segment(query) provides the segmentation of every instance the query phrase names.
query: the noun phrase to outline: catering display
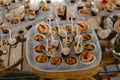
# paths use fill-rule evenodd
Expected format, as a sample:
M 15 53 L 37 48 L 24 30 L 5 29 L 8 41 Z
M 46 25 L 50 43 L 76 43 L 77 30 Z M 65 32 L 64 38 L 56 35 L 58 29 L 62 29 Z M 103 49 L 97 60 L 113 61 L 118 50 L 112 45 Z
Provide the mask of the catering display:
M 13 32 L 15 32 L 17 30 L 22 27 L 26 27 L 34 24 L 38 22 L 40 22 L 38 21 L 45 18 L 49 15 L 50 7 L 45 4 L 45 2 L 41 1 L 36 1 L 36 2 L 33 0 L 29 1 L 31 0 L 24 1 L 18 2 L 20 1 L 14 1 L 8 0 L 8 4 L 7 1 L 5 0 L 6 1 L 5 3 L 4 0 L 1 0 L 2 4 L 0 4 L 0 9 L 1 13 L 0 18 L 0 22 L 1 26 L 4 25 Z M 0 35 L 9 33 L 9 31 L 7 31 L 2 28 L 1 31 L 2 29 L 2 33 L 0 33 Z
M 52 72 L 61 72 L 83 70 L 87 69 L 92 68 L 99 64 L 101 59 L 102 54 L 101 53 L 101 48 L 99 43 L 98 38 L 102 39 L 106 39 L 112 31 L 111 27 L 110 29 L 106 28 L 104 31 L 101 27 L 96 33 L 94 32 L 93 26 L 90 25 L 86 19 L 93 17 L 93 18 L 97 17 L 116 13 L 120 12 L 120 1 L 118 0 L 65 0 L 64 1 L 63 5 L 59 2 L 64 0 L 62 0 L 58 1 L 58 2 L 54 0 L 0 0 L 0 34 L 1 38 L 0 49 L 1 55 L 7 54 L 8 52 L 8 45 L 12 46 L 16 46 L 17 43 L 19 39 L 16 37 L 12 37 L 12 33 L 17 31 L 21 28 L 24 27 L 33 26 L 27 34 L 26 41 L 26 54 L 27 60 L 30 65 L 31 66 L 39 71 Z M 118 20 L 114 25 L 114 30 L 119 32 L 120 20 Z M 7 41 L 7 43 L 6 44 L 2 38 L 2 37 L 8 35 L 9 33 L 10 37 Z M 19 36 L 21 35 L 23 39 L 23 35 L 25 35 L 20 30 Z M 96 34 L 97 32 L 98 36 L 97 38 Z
M 72 26 L 71 22 L 64 21 L 58 22 L 54 21 L 50 23 L 42 22 L 41 22 L 37 24 L 33 27 L 30 30 L 27 36 L 26 48 L 27 52 L 26 55 L 28 63 L 34 68 L 41 71 L 50 72 L 62 72 L 69 71 L 82 70 L 91 68 L 95 66 L 100 62 L 101 58 L 101 51 L 98 39 L 93 29 L 87 22 L 83 21 L 74 21 L 73 26 Z

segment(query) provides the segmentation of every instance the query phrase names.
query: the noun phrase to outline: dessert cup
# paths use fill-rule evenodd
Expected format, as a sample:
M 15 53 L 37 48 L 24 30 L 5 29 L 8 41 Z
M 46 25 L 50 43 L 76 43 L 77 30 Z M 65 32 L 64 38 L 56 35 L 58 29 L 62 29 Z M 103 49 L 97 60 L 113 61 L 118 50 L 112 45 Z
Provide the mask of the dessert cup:
M 67 66 L 76 66 L 76 65 L 78 61 L 76 57 L 74 56 L 67 56 L 64 60 L 65 64 L 67 64 Z
M 84 50 L 87 51 L 92 52 L 90 51 L 95 51 L 96 47 L 96 45 L 95 44 L 91 42 L 88 42 L 84 44 Z
M 87 52 L 83 53 L 81 53 L 78 57 L 79 62 L 85 65 L 88 65 L 93 63 L 96 59 L 95 55 L 91 54 L 93 53 L 87 54 L 86 55 Z M 87 59 L 86 57 L 87 55 Z
M 63 60 L 61 56 L 57 55 L 56 55 L 52 57 L 51 56 L 50 61 L 51 65 L 56 66 L 60 66 L 62 64 Z
M 40 54 L 36 56 L 35 57 L 35 62 L 42 65 L 47 63 L 48 61 L 48 57 L 44 54 Z

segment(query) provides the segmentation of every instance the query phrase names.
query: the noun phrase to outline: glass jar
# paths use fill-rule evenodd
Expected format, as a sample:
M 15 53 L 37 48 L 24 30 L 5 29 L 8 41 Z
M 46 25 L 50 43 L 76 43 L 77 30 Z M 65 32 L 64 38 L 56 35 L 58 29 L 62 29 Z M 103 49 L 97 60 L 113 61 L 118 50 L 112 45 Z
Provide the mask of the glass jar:
M 118 33 L 118 34 L 115 41 L 112 53 L 113 53 L 114 56 L 118 59 L 120 59 L 120 33 Z

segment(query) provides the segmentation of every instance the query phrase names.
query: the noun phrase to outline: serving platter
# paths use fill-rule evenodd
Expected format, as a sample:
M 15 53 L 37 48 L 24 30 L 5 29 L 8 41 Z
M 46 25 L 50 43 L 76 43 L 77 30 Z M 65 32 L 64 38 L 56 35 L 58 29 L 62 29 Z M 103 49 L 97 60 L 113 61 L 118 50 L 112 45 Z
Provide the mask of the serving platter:
M 62 57 L 62 62 L 61 64 L 56 66 L 57 65 L 52 65 L 50 61 L 54 56 L 50 56 L 49 58 L 49 55 L 46 63 L 37 63 L 35 57 L 36 59 L 36 56 L 44 54 L 45 55 L 47 54 L 45 53 L 39 53 L 34 50 L 35 46 L 39 44 L 46 44 L 46 41 L 44 42 L 35 41 L 33 37 L 34 37 L 35 34 L 39 34 L 41 35 L 38 31 L 37 29 L 39 25 L 39 23 L 37 24 L 31 28 L 28 34 L 26 44 L 26 54 L 27 60 L 30 65 L 31 66 L 36 69 L 40 71 L 49 72 L 63 72 L 70 71 L 83 70 L 95 67 L 97 65 L 98 65 L 101 59 L 101 50 L 99 42 L 95 32 L 93 28 L 89 25 L 89 30 L 86 32 L 92 34 L 92 40 L 85 42 L 84 43 L 84 44 L 89 43 L 94 43 L 95 45 L 95 49 L 96 50 L 89 52 L 95 56 L 95 60 L 93 62 L 89 64 L 85 64 L 79 61 L 77 57 L 79 57 L 74 54 L 74 53 L 73 46 L 73 45 L 69 48 L 71 49 L 70 54 L 72 54 L 73 52 L 73 55 L 70 56 L 72 56 L 76 58 L 77 58 L 77 63 L 73 65 L 70 65 L 66 64 L 65 59 L 62 55 L 61 55 L 60 50 L 61 47 L 59 46 L 57 51 L 56 52 L 55 56 L 61 56 L 61 59 Z M 59 22 L 59 25 L 62 26 L 66 24 L 71 24 L 71 22 L 66 21 L 63 21 Z M 52 26 L 57 25 L 56 22 L 52 22 L 51 26 L 52 24 Z M 75 23 L 79 21 L 74 21 L 74 25 L 75 27 Z M 45 39 L 48 39 L 48 38 L 45 34 Z M 44 22 L 39 22 L 42 23 Z M 58 37 L 57 39 L 59 39 Z

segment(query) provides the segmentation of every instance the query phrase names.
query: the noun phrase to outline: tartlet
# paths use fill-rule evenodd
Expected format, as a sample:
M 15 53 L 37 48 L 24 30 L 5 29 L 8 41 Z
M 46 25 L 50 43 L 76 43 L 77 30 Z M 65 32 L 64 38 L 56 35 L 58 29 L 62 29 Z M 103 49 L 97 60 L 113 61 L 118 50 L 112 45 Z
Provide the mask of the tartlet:
M 57 34 L 58 32 L 58 26 L 56 25 L 52 27 L 52 30 L 53 34 Z
M 62 59 L 61 56 L 54 56 L 56 57 L 51 57 L 50 61 L 51 65 L 57 66 L 61 64 L 62 63 Z
M 77 63 L 77 59 L 76 58 L 72 56 L 69 56 L 65 58 L 65 63 L 69 65 L 75 65 Z
M 94 51 L 95 49 L 96 48 L 94 43 L 88 43 L 84 45 L 84 50 L 89 51 Z
M 81 63 L 86 64 L 90 64 L 94 62 L 96 58 L 94 55 L 89 52 L 83 52 L 85 53 L 81 53 L 78 57 L 78 59 Z
M 34 36 L 34 40 L 37 41 L 44 41 L 46 39 L 42 36 L 44 35 L 36 34 Z
M 41 44 L 39 44 L 35 46 L 34 50 L 39 53 L 45 53 L 46 49 L 45 45 Z
M 43 9 L 41 10 L 45 11 L 49 11 L 50 9 L 50 8 L 45 6 L 41 8 Z
M 78 30 L 82 32 L 86 32 L 88 29 L 88 24 L 85 22 L 77 22 L 76 25 L 78 28 Z
M 84 33 L 86 34 L 82 34 L 83 38 L 83 41 L 87 41 L 92 40 L 92 35 L 89 33 Z
M 66 24 L 65 27 L 66 31 L 71 32 L 72 30 L 72 26 L 70 24 Z
M 18 19 L 11 19 L 10 22 L 12 24 L 16 24 L 20 23 L 20 20 Z
M 46 63 L 48 61 L 48 57 L 46 55 L 40 54 L 41 55 L 37 55 L 35 58 L 35 61 L 38 63 L 43 64 L 41 63 Z
M 88 11 L 84 9 L 80 9 L 79 12 L 82 14 L 88 14 Z
M 47 54 L 48 56 L 52 56 L 55 55 L 56 47 L 52 45 L 49 45 L 48 48 Z
M 43 34 L 47 34 L 49 30 L 49 28 L 47 24 L 44 24 L 40 23 L 37 29 L 39 33 Z

